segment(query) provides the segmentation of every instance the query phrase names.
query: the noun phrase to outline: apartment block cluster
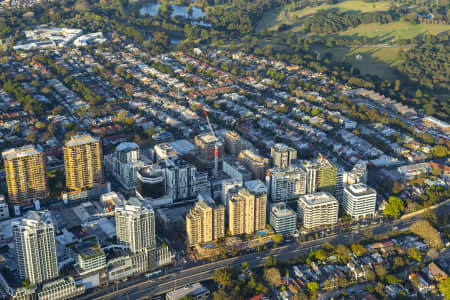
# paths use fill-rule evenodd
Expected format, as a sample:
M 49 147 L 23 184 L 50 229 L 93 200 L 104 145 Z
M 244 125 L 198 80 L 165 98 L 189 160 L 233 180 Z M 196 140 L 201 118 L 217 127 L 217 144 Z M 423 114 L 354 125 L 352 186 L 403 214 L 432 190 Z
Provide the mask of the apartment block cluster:
M 249 147 L 247 142 L 234 131 L 224 131 L 220 138 L 223 142 L 224 152 L 220 151 L 221 163 L 217 175 L 212 178 L 212 196 L 218 201 L 202 196 L 186 217 L 187 245 L 191 247 L 201 244 L 205 245 L 224 237 L 223 233 L 228 232 L 233 236 L 258 232 L 263 230 L 267 222 L 276 233 L 289 234 L 295 233 L 299 227 L 308 230 L 338 223 L 339 205 L 353 219 L 375 216 L 377 195 L 374 189 L 367 186 L 367 166 L 362 163 L 355 165 L 353 169 L 347 172 L 321 155 L 316 159 L 310 161 L 297 159 L 297 150 L 282 143 L 274 144 L 270 149 L 270 160 Z M 211 138 L 209 150 L 211 153 L 210 157 L 212 161 L 215 140 Z M 198 151 L 205 156 L 206 146 Z
M 48 200 L 50 193 L 47 176 L 46 156 L 40 146 L 28 146 L 8 150 L 3 152 L 6 179 L 8 190 L 8 200 L 1 196 L 2 236 L 1 241 L 15 250 L 7 270 L 14 272 L 0 272 L 0 290 L 12 297 L 32 297 L 36 296 L 40 299 L 62 299 L 73 298 L 82 294 L 87 290 L 109 282 L 121 280 L 157 269 L 172 262 L 173 255 L 167 246 L 159 246 L 156 239 L 155 220 L 155 212 L 150 202 L 142 198 L 131 197 L 127 200 L 110 190 L 110 186 L 104 178 L 104 161 L 100 139 L 87 134 L 72 136 L 63 147 L 66 182 L 66 189 L 61 198 L 68 205 L 83 203 L 72 210 L 82 220 L 81 227 L 88 228 L 97 224 L 99 231 L 68 231 L 65 226 L 70 226 L 72 216 L 64 215 L 70 220 L 64 220 L 61 214 L 68 214 L 63 210 L 46 210 L 40 208 L 40 201 Z M 126 143 L 119 146 L 115 154 L 115 169 L 123 181 L 124 186 L 136 180 L 136 165 L 127 161 L 139 158 L 132 155 L 133 145 Z M 97 214 L 92 209 L 102 203 L 107 216 L 113 216 L 112 220 L 105 219 L 101 209 Z M 70 265 L 70 276 L 60 276 L 61 266 Z M 8 205 L 12 208 L 15 218 L 7 220 L 10 216 Z M 100 242 L 102 228 L 108 237 Z M 11 228 L 12 235 L 8 238 L 8 231 L 2 227 Z M 91 199 L 102 200 L 93 205 Z M 129 156 L 123 153 L 130 149 Z M 25 286 L 19 285 L 23 281 Z M 120 165 L 125 161 L 125 166 Z

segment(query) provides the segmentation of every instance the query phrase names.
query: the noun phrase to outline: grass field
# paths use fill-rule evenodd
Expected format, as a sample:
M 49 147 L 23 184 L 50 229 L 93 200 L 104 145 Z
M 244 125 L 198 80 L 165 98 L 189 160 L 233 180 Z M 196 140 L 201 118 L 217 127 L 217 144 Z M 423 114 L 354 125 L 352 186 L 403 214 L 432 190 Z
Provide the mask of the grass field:
M 357 68 L 364 74 L 373 74 L 385 79 L 392 80 L 396 78 L 394 74 L 395 67 L 399 64 L 398 54 L 399 48 L 328 48 L 322 47 L 314 49 L 322 54 L 329 52 L 333 54 L 332 61 L 342 61 L 344 60 L 350 63 Z M 360 59 L 355 58 L 358 54 L 362 55 Z M 402 50 L 407 51 L 407 47 Z
M 351 28 L 345 31 L 340 32 L 335 36 L 356 38 L 363 40 L 365 36 L 369 42 L 384 43 L 394 42 L 399 38 L 413 38 L 424 34 L 425 33 L 438 34 L 450 30 L 450 25 L 440 24 L 419 24 L 413 25 L 402 21 L 386 24 L 364 24 L 355 28 Z
M 266 13 L 258 24 L 257 26 L 257 30 L 267 29 L 272 30 L 277 29 L 279 25 L 284 24 L 294 25 L 301 22 L 301 18 L 315 14 L 318 10 L 323 9 L 327 10 L 329 9 L 333 9 L 340 12 L 353 13 L 360 13 L 380 11 L 387 11 L 390 5 L 388 2 L 367 3 L 362 1 L 354 0 L 346 1 L 333 5 L 326 4 L 314 7 L 310 7 L 295 11 L 290 9 L 289 7 L 286 7 Z

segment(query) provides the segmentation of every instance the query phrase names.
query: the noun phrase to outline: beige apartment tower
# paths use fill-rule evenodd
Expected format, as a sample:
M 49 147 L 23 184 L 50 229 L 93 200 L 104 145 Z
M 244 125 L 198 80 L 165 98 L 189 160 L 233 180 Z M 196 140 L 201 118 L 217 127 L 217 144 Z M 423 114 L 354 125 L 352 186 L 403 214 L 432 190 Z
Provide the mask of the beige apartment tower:
M 269 164 L 269 159 L 263 157 L 257 154 L 250 150 L 242 150 L 238 156 L 238 160 L 251 171 L 254 178 L 255 179 L 265 180 L 266 172 L 268 168 Z
M 103 169 L 103 159 L 101 142 L 99 138 L 88 135 L 78 135 L 72 137 L 63 147 L 66 178 L 66 186 L 71 191 L 79 191 L 91 188 L 98 184 L 104 184 Z
M 224 222 L 225 216 L 225 210 L 222 205 L 216 206 L 203 200 L 199 200 L 196 204 L 189 212 L 186 218 L 186 229 L 188 240 L 188 245 L 193 246 L 204 243 L 207 243 L 225 236 L 225 226 Z
M 3 152 L 2 155 L 4 163 L 9 199 L 9 203 L 15 205 L 26 206 L 32 204 L 34 200 L 44 199 L 49 196 L 49 190 L 47 178 L 47 172 L 46 157 L 43 149 L 39 146 L 28 145 L 20 148 L 14 148 Z
M 229 228 L 231 235 L 250 234 L 265 228 L 266 224 L 266 205 L 267 197 L 265 193 L 257 194 L 252 193 L 245 188 L 242 188 L 238 193 L 233 195 L 229 202 L 228 206 Z

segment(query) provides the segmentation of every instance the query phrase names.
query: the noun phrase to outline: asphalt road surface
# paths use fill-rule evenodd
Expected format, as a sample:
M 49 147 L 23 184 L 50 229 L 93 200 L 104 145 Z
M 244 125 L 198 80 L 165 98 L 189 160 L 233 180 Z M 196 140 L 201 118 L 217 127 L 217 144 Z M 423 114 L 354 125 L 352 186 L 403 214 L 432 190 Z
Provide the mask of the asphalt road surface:
M 248 262 L 251 267 L 258 267 L 264 265 L 268 256 L 275 256 L 280 261 L 289 259 L 314 250 L 320 247 L 325 242 L 329 242 L 334 245 L 341 244 L 346 244 L 359 241 L 363 236 L 362 232 L 346 232 L 338 235 L 308 242 L 288 244 L 278 248 L 260 252 L 256 252 L 237 257 L 229 258 L 208 263 L 201 265 L 179 270 L 176 269 L 167 274 L 154 279 L 139 282 L 143 278 L 138 278 L 130 280 L 119 285 L 119 291 L 115 285 L 80 296 L 79 299 L 138 299 L 147 296 L 155 296 L 198 282 L 212 278 L 216 270 L 222 268 L 230 266 L 240 267 L 243 262 Z M 373 230 L 374 234 L 381 234 L 393 231 L 395 226 L 399 230 L 407 230 L 411 224 L 418 220 L 421 216 L 415 216 L 410 218 L 368 227 Z M 435 210 L 437 215 L 444 215 L 450 213 L 450 202 Z

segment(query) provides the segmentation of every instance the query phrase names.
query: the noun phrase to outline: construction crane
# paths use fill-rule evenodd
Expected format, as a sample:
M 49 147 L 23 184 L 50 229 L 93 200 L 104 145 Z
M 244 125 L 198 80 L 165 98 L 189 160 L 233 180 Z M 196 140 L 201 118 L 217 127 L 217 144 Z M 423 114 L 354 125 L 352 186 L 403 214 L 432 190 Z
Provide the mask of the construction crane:
M 216 140 L 214 147 L 214 168 L 213 173 L 215 177 L 217 177 L 218 171 L 219 150 L 221 143 L 220 139 L 216 137 L 212 126 L 206 111 L 203 105 L 201 103 L 201 107 L 203 111 L 203 112 L 208 124 L 211 134 Z

